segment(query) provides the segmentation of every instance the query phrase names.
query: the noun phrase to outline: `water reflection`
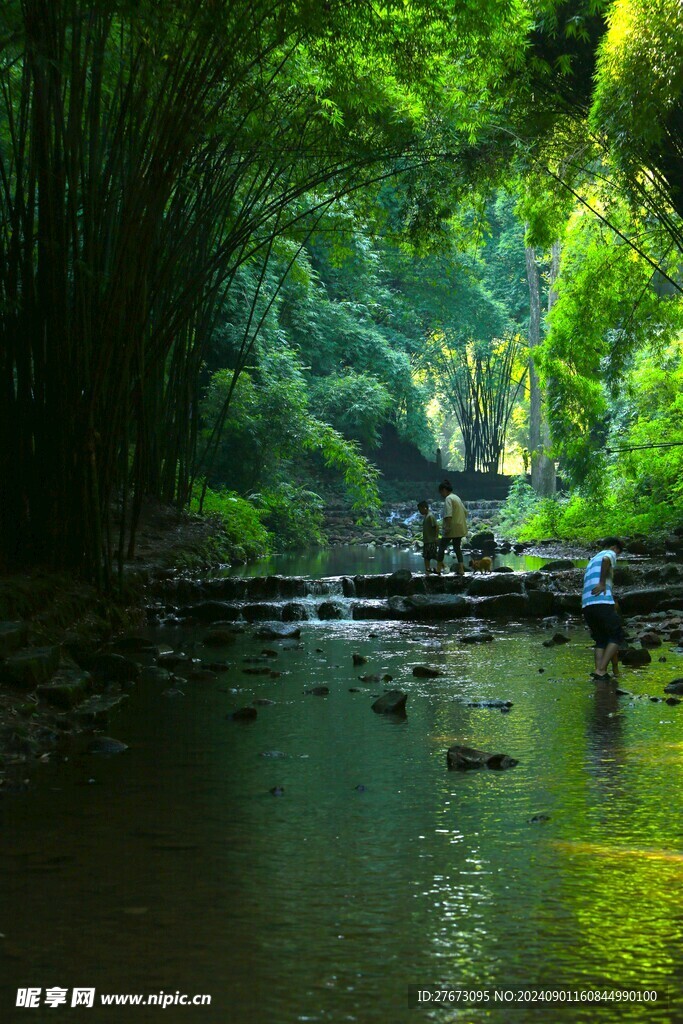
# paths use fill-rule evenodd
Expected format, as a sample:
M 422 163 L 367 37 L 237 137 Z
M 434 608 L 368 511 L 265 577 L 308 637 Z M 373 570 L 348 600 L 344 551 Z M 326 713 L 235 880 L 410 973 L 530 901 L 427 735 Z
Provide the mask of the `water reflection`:
M 617 703 L 612 691 L 590 682 L 582 643 L 544 649 L 542 628 L 496 623 L 492 644 L 462 645 L 463 624 L 357 623 L 303 623 L 302 648 L 275 644 L 278 679 L 243 675 L 243 659 L 257 656 L 264 644 L 247 633 L 226 650 L 211 650 L 210 660 L 227 658 L 233 667 L 217 681 L 183 685 L 186 696 L 173 702 L 160 696 L 164 685 L 140 687 L 108 729 L 131 746 L 125 756 L 97 761 L 73 751 L 68 762 L 43 765 L 29 795 L 3 802 L 1 924 L 5 954 L 0 996 L 4 1021 L 19 984 L 94 985 L 104 991 L 212 992 L 215 1006 L 200 1018 L 215 1024 L 302 1020 L 375 1024 L 408 1020 L 407 992 L 409 984 L 503 986 L 672 988 L 672 1011 L 635 1004 L 619 1008 L 619 1019 L 637 1022 L 680 1019 L 681 861 L 680 842 L 683 718 L 648 701 Z M 359 684 L 350 653 L 359 649 L 368 657 L 368 672 L 392 674 L 391 686 L 408 693 L 407 720 L 398 727 L 369 710 L 383 686 Z M 444 751 L 454 741 L 511 754 L 521 763 L 510 772 L 448 772 Z M 538 1021 L 535 1009 L 490 1007 L 451 1013 L 423 1011 L 427 1020 Z M 638 692 L 660 692 L 673 667 L 655 662 L 644 674 L 624 672 L 624 686 Z M 273 700 L 251 725 L 232 722 L 225 716 L 261 697 Z M 594 1021 L 596 1008 L 573 1005 L 540 1019 Z M 192 643 L 201 639 L 201 632 L 158 630 L 155 640 Z M 465 707 L 468 699 L 512 699 L 512 711 Z M 444 674 L 430 681 L 413 677 L 412 666 L 433 659 Z M 304 690 L 325 683 L 330 696 L 314 697 Z
M 362 544 L 358 545 L 340 545 L 297 552 L 288 552 L 277 554 L 240 566 L 227 567 L 223 572 L 232 576 L 253 576 L 286 575 L 322 578 L 330 576 L 389 573 L 400 570 L 409 570 L 415 573 L 423 573 L 424 565 L 420 553 L 411 549 Z M 494 567 L 506 566 L 516 571 L 532 571 L 540 568 L 548 562 L 550 558 L 521 554 L 495 554 Z M 576 559 L 574 564 L 578 567 L 586 564 L 585 560 Z

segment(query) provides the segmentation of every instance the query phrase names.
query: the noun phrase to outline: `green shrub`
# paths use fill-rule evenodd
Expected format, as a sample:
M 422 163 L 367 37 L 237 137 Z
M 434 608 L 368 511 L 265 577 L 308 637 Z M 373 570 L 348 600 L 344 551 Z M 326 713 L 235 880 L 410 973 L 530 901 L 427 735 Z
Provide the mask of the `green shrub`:
M 325 539 L 323 531 L 323 499 L 317 494 L 304 488 L 281 482 L 275 487 L 252 496 L 252 500 L 259 506 L 261 517 L 271 536 L 271 545 L 276 551 L 300 549 L 324 543 Z
M 261 556 L 270 550 L 270 538 L 267 530 L 262 521 L 259 511 L 252 502 L 231 491 L 219 489 L 215 490 L 207 486 L 203 502 L 202 515 L 209 517 L 214 516 L 219 521 L 223 544 L 225 549 L 223 554 L 226 561 L 247 560 Z M 190 505 L 191 511 L 198 513 L 203 482 L 199 481 Z
M 530 518 L 537 511 L 540 504 L 540 500 L 531 486 L 527 484 L 524 476 L 519 476 L 514 479 L 507 497 L 498 514 L 498 532 L 504 537 L 512 539 L 519 539 L 521 535 L 521 530 Z

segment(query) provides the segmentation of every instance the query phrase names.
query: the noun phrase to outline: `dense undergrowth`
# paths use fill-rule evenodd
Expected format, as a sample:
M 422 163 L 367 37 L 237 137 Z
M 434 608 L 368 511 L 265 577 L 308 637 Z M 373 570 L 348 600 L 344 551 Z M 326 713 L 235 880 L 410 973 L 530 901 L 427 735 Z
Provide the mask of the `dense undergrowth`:
M 522 541 L 532 541 L 550 538 L 570 542 L 592 541 L 609 534 L 631 536 L 639 534 L 650 536 L 668 532 L 683 523 L 683 494 L 680 488 L 658 499 L 651 493 L 642 492 L 642 483 L 613 477 L 605 481 L 605 487 L 598 491 L 584 492 L 578 490 L 548 498 L 539 498 L 522 476 L 513 482 L 507 501 L 501 508 L 498 531 L 502 536 Z

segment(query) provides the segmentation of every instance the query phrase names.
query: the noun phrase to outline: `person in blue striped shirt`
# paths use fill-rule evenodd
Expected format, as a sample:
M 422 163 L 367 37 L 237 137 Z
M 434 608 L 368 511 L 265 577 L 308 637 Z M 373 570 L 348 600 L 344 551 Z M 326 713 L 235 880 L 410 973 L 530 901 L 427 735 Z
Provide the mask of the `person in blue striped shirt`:
M 623 544 L 618 537 L 609 537 L 605 539 L 603 549 L 590 560 L 585 572 L 583 581 L 582 604 L 583 615 L 595 643 L 595 670 L 592 674 L 594 679 L 602 681 L 609 679 L 607 668 L 614 655 L 618 653 L 620 644 L 624 642 L 623 628 L 613 594 L 613 577 L 618 555 L 623 551 Z

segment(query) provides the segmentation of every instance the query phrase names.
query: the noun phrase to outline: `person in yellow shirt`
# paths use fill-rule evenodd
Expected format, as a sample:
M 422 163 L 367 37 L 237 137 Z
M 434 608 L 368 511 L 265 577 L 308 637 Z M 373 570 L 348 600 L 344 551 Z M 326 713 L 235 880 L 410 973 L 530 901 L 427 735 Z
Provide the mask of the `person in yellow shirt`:
M 467 511 L 461 499 L 453 492 L 451 484 L 448 480 L 444 480 L 439 486 L 439 493 L 444 501 L 442 536 L 439 543 L 437 568 L 436 572 L 440 574 L 444 571 L 444 559 L 447 548 L 452 544 L 457 560 L 457 571 L 460 575 L 464 574 L 464 565 L 461 547 L 462 538 L 467 535 Z

